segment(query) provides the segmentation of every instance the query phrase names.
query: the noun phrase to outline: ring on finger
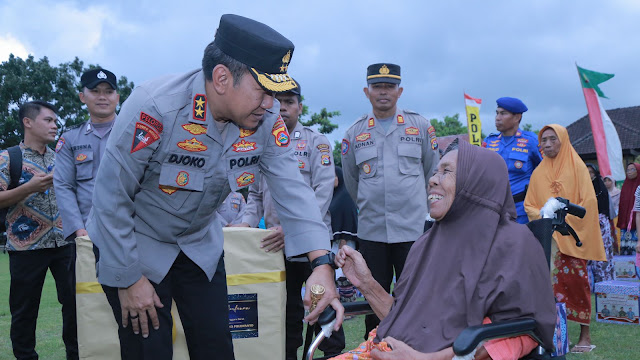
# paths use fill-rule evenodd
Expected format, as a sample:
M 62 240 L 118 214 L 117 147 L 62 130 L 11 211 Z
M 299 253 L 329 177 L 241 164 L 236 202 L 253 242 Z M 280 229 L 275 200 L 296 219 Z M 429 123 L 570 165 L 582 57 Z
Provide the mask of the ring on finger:
M 132 320 L 137 319 L 138 319 L 139 315 L 137 314 L 133 315 L 130 315 L 130 317 Z

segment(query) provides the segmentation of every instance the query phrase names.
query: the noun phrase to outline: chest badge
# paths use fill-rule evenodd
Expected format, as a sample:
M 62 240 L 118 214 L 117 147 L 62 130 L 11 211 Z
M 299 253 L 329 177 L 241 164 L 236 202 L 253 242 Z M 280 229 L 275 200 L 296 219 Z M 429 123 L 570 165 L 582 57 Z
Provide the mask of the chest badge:
M 304 140 L 299 140 L 296 146 L 296 150 L 304 150 L 306 147 L 306 141 Z
M 189 180 L 189 173 L 185 171 L 180 171 L 177 176 L 176 179 L 176 181 L 177 185 L 182 186 L 184 186 L 188 184 Z
M 170 186 L 164 185 L 159 185 L 159 189 L 165 193 L 169 195 L 173 194 L 174 193 L 178 190 L 178 188 Z
M 82 162 L 83 161 L 87 159 L 87 156 L 84 154 L 80 154 L 76 157 L 76 161 Z
M 185 140 L 177 143 L 177 146 L 187 151 L 192 152 L 199 152 L 204 151 L 208 149 L 208 147 L 201 142 L 196 139 L 197 138 L 193 138 L 189 140 Z
M 257 149 L 256 142 L 249 142 L 243 139 L 241 141 L 232 145 L 233 147 L 233 151 L 236 152 L 246 152 L 253 151 Z
M 367 163 L 366 162 L 364 163 L 362 168 L 365 174 L 369 174 L 371 171 L 371 166 Z
M 255 179 L 254 173 L 244 172 L 236 179 L 236 182 L 239 187 L 244 187 L 254 183 Z
M 523 163 L 520 161 L 515 161 L 514 165 L 516 169 L 521 169 L 523 167 Z
M 182 125 L 182 128 L 191 134 L 196 135 L 206 134 L 207 132 L 207 127 L 203 126 L 204 125 L 190 123 Z
M 357 136 L 356 135 L 356 140 L 362 142 L 367 140 L 371 138 L 371 134 L 369 133 L 362 133 Z
M 409 127 L 405 129 L 405 134 L 408 135 L 419 135 L 419 129 L 415 127 Z
M 240 128 L 240 133 L 239 137 L 242 138 L 250 136 L 256 132 L 255 130 L 241 129 Z

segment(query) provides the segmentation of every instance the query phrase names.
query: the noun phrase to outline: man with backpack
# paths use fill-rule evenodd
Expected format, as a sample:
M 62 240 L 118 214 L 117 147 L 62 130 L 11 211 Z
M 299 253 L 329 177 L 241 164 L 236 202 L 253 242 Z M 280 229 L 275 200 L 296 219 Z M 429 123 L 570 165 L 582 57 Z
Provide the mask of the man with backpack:
M 67 359 L 78 359 L 75 295 L 75 244 L 64 239 L 53 184 L 53 171 L 55 160 L 55 152 L 46 145 L 55 140 L 57 129 L 57 117 L 55 109 L 52 105 L 41 101 L 31 101 L 22 105 L 19 110 L 19 117 L 24 136 L 19 146 L 20 156 L 16 157 L 15 152 L 11 159 L 8 150 L 0 152 L 0 208 L 8 208 L 6 217 L 7 231 L 7 243 L 6 247 L 9 252 L 11 282 L 9 300 L 12 319 L 10 333 L 14 355 L 18 359 L 37 359 L 35 333 L 38 312 L 43 285 L 48 268 L 56 281 L 58 298 L 62 305 L 63 325 L 62 337 L 66 347 Z M 15 161 L 21 163 L 19 177 L 15 179 Z

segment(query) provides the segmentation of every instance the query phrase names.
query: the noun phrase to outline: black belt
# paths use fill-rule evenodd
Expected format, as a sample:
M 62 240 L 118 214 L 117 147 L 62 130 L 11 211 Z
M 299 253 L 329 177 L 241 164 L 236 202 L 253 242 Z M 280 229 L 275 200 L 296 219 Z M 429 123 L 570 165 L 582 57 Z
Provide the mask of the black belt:
M 513 195 L 513 199 L 515 203 L 523 202 L 525 199 L 528 187 L 529 186 L 526 186 L 524 191 L 520 193 Z

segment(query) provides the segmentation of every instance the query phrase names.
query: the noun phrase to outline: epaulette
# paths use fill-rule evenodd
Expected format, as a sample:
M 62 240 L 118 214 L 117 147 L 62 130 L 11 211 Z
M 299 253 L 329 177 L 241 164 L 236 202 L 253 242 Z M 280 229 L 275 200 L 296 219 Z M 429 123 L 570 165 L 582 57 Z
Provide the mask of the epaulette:
M 420 115 L 420 114 L 412 110 L 403 109 L 404 112 L 409 114 Z
M 87 123 L 87 121 L 85 121 L 85 122 L 73 125 L 69 127 L 67 127 L 65 132 L 72 130 L 74 130 L 82 127 L 86 125 Z
M 498 136 L 501 134 L 498 132 L 496 133 L 490 133 L 487 137 L 487 138 L 490 137 L 494 136 Z
M 356 120 L 356 121 L 348 127 L 346 131 L 347 131 L 360 122 L 367 119 L 368 118 L 368 114 L 363 114 L 362 116 L 357 119 Z

